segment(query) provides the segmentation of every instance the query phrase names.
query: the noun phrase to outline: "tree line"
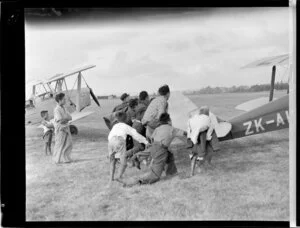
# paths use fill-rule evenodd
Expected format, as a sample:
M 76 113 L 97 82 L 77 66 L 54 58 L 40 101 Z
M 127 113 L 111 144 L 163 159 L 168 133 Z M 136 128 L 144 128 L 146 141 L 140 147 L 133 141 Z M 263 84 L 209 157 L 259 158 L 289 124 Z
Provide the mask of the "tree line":
M 270 91 L 271 87 L 271 85 L 269 84 L 255 84 L 257 85 L 247 86 L 241 86 L 221 87 L 212 87 L 208 86 L 204 88 L 198 89 L 200 90 L 189 91 L 185 91 L 185 94 L 208 94 L 227 93 L 238 93 L 249 92 L 253 92 Z M 278 82 L 274 84 L 274 89 L 277 90 L 288 90 L 289 86 L 289 84 L 288 83 Z

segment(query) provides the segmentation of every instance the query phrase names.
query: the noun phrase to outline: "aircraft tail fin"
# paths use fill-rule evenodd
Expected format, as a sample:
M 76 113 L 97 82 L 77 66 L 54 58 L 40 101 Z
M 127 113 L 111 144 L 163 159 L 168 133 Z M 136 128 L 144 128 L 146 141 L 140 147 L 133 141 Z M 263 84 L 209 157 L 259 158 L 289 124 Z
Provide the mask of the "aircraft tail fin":
M 187 97 L 180 92 L 172 92 L 169 101 L 169 110 L 170 116 L 172 120 L 172 125 L 177 128 L 181 129 L 185 131 L 187 130 L 187 124 L 188 120 L 191 116 L 199 111 L 199 108 Z M 215 128 L 216 133 L 218 137 L 223 137 L 229 133 L 232 127 L 233 126 L 229 123 L 225 121 L 220 121 L 220 120 L 217 116 L 210 112 L 210 115 Z

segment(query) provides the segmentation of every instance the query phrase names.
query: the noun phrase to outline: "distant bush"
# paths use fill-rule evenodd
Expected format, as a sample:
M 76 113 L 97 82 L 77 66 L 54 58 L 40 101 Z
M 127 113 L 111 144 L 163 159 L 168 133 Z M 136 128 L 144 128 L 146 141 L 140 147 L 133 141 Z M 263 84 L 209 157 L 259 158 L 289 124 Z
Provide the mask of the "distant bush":
M 271 85 L 269 84 L 255 84 L 257 85 L 247 86 L 242 86 L 222 87 L 212 87 L 208 86 L 204 88 L 198 90 L 190 91 L 186 91 L 185 94 L 210 94 L 229 93 L 236 93 L 249 92 L 253 92 L 270 91 L 271 87 Z M 286 90 L 289 88 L 289 84 L 287 83 L 278 82 L 274 84 L 274 89 L 279 90 Z

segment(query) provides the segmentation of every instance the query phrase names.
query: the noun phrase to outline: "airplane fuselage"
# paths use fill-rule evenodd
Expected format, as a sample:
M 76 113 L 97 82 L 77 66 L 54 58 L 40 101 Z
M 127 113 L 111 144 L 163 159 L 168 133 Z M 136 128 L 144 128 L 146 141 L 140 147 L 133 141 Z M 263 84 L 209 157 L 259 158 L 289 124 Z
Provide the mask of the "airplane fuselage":
M 289 127 L 289 94 L 282 97 L 267 104 L 247 112 L 231 119 L 227 121 L 232 124 L 232 130 L 224 137 L 218 139 L 221 141 L 228 140 L 242 137 L 249 136 L 282 129 Z

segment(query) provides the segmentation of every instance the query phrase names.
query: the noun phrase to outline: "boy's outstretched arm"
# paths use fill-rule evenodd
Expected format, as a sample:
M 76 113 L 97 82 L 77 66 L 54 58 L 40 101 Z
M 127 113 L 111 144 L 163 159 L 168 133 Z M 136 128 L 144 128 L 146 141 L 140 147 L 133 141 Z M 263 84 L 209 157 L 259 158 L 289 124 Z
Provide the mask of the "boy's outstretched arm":
M 132 139 L 134 139 L 140 143 L 142 143 L 146 145 L 146 148 L 149 143 L 147 139 L 143 136 L 138 133 L 135 129 L 129 126 L 127 126 L 126 133 L 131 136 L 134 138 Z

